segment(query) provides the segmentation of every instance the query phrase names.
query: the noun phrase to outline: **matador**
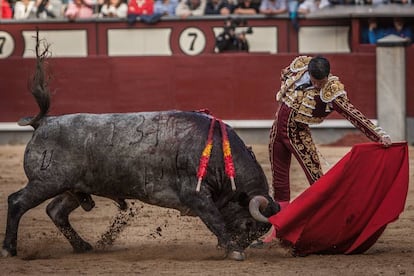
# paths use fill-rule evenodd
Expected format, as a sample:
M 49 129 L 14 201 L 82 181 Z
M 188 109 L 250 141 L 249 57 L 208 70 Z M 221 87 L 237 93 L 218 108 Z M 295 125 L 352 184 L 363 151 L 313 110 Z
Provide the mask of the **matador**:
M 349 121 L 372 141 L 380 142 L 385 146 L 391 145 L 391 138 L 380 127 L 376 126 L 355 107 L 349 101 L 343 85 L 338 78 L 330 73 L 330 64 L 326 58 L 319 56 L 315 57 L 299 56 L 293 60 L 289 66 L 281 71 L 281 87 L 276 96 L 279 105 L 271 131 L 270 136 L 269 150 L 273 181 L 274 199 L 280 204 L 282 209 L 290 202 L 290 185 L 289 174 L 292 154 L 295 156 L 305 173 L 310 185 L 323 175 L 321 166 L 316 147 L 312 138 L 309 125 L 321 123 L 332 111 L 336 111 Z

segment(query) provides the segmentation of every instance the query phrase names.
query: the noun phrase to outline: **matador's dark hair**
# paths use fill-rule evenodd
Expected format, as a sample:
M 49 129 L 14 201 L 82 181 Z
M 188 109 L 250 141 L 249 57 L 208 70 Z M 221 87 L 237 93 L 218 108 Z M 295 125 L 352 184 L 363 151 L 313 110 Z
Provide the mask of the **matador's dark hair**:
M 319 80 L 323 79 L 329 75 L 330 71 L 330 65 L 329 61 L 325 58 L 321 56 L 317 56 L 313 58 L 309 62 L 308 66 L 308 70 L 311 76 Z

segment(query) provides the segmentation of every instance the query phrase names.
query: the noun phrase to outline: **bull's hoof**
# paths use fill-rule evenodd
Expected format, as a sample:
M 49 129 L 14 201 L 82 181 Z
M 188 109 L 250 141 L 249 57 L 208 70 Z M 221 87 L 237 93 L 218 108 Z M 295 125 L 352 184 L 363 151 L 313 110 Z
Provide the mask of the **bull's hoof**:
M 74 194 L 79 204 L 85 211 L 89 211 L 93 209 L 95 207 L 95 203 L 92 198 L 90 194 L 88 194 L 81 192 L 76 192 Z
M 86 211 L 87 211 L 87 212 L 92 210 L 95 206 L 95 202 L 90 198 L 88 199 L 86 199 L 80 203 L 81 207 Z
M 4 258 L 9 257 L 16 256 L 17 252 L 11 252 L 8 250 L 4 248 L 3 248 L 1 252 L 2 257 L 6 257 Z
M 117 199 L 117 201 L 116 201 L 118 204 L 118 208 L 123 211 L 127 210 L 128 206 L 128 204 L 124 201 L 126 200 L 121 199 Z
M 228 258 L 229 258 L 233 260 L 239 261 L 243 261 L 247 258 L 246 257 L 244 252 L 235 251 L 231 251 L 230 253 L 229 251 Z

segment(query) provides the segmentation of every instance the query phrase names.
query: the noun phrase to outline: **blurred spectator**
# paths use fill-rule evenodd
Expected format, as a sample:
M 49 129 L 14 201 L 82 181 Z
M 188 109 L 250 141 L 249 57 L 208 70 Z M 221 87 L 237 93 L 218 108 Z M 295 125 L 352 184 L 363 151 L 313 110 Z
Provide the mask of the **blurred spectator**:
M 260 2 L 254 2 L 251 0 L 240 0 L 240 1 L 236 7 L 233 12 L 234 14 L 243 15 L 251 15 L 258 14 L 259 12 Z
M 56 18 L 56 16 L 54 13 L 53 7 L 49 0 L 36 0 L 36 6 L 35 4 L 36 14 L 36 18 L 46 19 L 50 17 L 51 18 Z
M 397 4 L 411 4 L 411 0 L 389 0 L 388 2 L 390 3 Z
M 301 14 L 308 14 L 322 8 L 329 6 L 329 1 L 327 0 L 306 0 L 300 4 L 298 8 L 298 13 Z
M 176 15 L 181 17 L 182 18 L 186 18 L 191 15 L 198 16 L 204 15 L 204 13 L 206 5 L 206 0 L 181 0 L 177 6 L 176 11 Z
M 371 44 L 369 36 L 370 36 L 369 32 L 373 32 L 374 33 L 370 35 L 377 36 L 376 32 L 377 33 L 380 30 L 384 30 L 384 28 L 379 28 L 379 26 L 377 22 L 377 19 L 372 17 L 373 18 L 368 18 L 367 24 L 361 24 L 361 42 L 365 44 L 366 43 L 367 43 Z M 375 44 L 375 42 L 371 43 L 374 44 Z
M 62 0 L 50 0 L 48 1 L 50 6 L 48 10 L 52 13 L 58 18 L 60 18 L 64 17 L 64 13 L 67 5 L 64 4 Z
M 408 39 L 411 43 L 413 40 L 413 33 L 410 27 L 405 24 L 404 19 L 400 17 L 395 17 L 397 18 L 393 18 L 393 26 L 390 28 L 389 29 L 388 34 L 392 34 Z
M 160 14 L 154 13 L 154 8 L 155 4 L 154 4 L 153 0 L 130 0 L 129 4 L 128 2 L 128 7 L 127 20 L 130 25 L 134 24 L 137 20 L 138 18 L 142 23 L 153 24 L 158 23 L 163 14 Z
M 368 26 L 367 37 L 368 43 L 372 44 L 376 44 L 377 39 L 378 39 L 382 38 L 386 36 L 386 28 L 378 25 L 377 19 L 375 18 L 369 18 L 368 21 Z
M 205 11 L 205 14 L 208 15 L 229 15 L 231 12 L 231 7 L 227 0 L 207 0 Z
M 286 0 L 262 0 L 261 3 L 259 10 L 261 14 L 269 15 L 273 15 L 285 13 L 287 12 L 287 9 Z
M 178 4 L 178 0 L 156 0 L 154 6 L 154 13 L 159 14 L 171 16 L 174 16 L 175 14 L 175 10 Z
M 14 12 L 14 16 L 13 14 L 14 19 L 24 19 L 35 18 L 35 11 L 36 13 L 35 5 L 35 1 L 33 0 L 20 0 L 15 3 Z
M 44 19 L 51 18 L 62 17 L 64 12 L 63 9 L 63 4 L 61 0 L 17 0 L 14 5 L 14 13 L 13 17 L 16 19 L 30 19 L 37 18 Z
M 329 0 L 329 3 L 332 5 L 353 5 L 355 4 L 355 0 Z
M 90 18 L 92 17 L 94 12 L 92 2 L 89 0 L 73 0 L 73 2 L 69 2 L 66 10 L 64 16 L 70 20 L 73 20 L 81 18 Z
M 297 17 L 298 6 L 299 6 L 300 2 L 302 2 L 303 0 L 295 0 L 287 0 L 288 7 L 289 17 L 292 23 L 295 27 L 296 29 L 298 28 Z
M 98 16 L 101 10 L 101 9 L 104 4 L 105 0 L 89 0 L 92 1 L 91 4 L 91 5 L 94 11 L 94 15 L 95 14 Z M 122 2 L 126 3 L 129 1 L 127 0 L 122 0 Z M 69 0 L 71 1 L 73 0 Z
M 240 0 L 227 0 L 227 2 L 230 8 L 230 13 L 233 13 L 234 9 L 237 7 L 239 1 L 242 1 Z
M 305 0 L 298 6 L 297 13 L 300 14 L 309 14 L 309 13 L 314 11 L 318 9 L 319 8 L 320 0 Z
M 0 18 L 5 19 L 11 19 L 13 14 L 12 8 L 7 0 L 1 0 L 1 11 Z
M 14 19 L 31 19 L 35 18 L 46 19 L 49 17 L 54 19 L 56 16 L 53 11 L 53 7 L 48 0 L 20 0 L 16 2 L 14 9 Z
M 105 0 L 104 3 L 101 8 L 100 13 L 100 17 L 117 18 L 126 18 L 127 16 L 128 7 L 126 3 L 121 0 Z
M 379 27 L 376 18 L 370 18 L 368 24 L 368 42 L 371 44 L 376 44 L 377 40 L 391 34 L 396 35 L 400 37 L 408 39 L 411 43 L 413 40 L 413 33 L 410 27 L 406 26 L 403 18 L 393 18 L 393 23 L 391 27 Z
M 361 4 L 374 5 L 383 4 L 387 2 L 387 0 L 355 0 L 356 4 Z
M 152 15 L 154 12 L 154 2 L 151 0 L 130 0 L 128 3 L 128 15 L 132 15 L 132 14 L 137 16 L 146 15 Z

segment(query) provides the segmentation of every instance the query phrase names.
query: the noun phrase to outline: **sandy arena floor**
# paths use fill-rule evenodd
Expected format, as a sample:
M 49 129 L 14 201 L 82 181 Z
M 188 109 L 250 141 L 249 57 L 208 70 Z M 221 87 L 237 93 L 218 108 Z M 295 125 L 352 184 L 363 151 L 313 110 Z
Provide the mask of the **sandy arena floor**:
M 152 206 L 136 201 L 133 207 L 138 214 L 116 240 L 112 247 L 97 250 L 84 254 L 74 254 L 70 245 L 58 231 L 45 212 L 46 202 L 25 214 L 21 220 L 18 241 L 18 256 L 11 258 L 0 258 L 0 275 L 42 275 L 46 274 L 61 275 L 99 275 L 104 274 L 113 275 L 276 275 L 414 275 L 414 181 L 413 175 L 414 159 L 410 158 L 410 187 L 405 210 L 397 221 L 389 225 L 375 245 L 363 255 L 312 255 L 305 257 L 294 257 L 276 243 L 262 249 L 246 249 L 247 261 L 239 262 L 222 259 L 222 252 L 216 250 L 217 240 L 198 218 L 180 216 L 177 211 Z M 24 186 L 27 182 L 22 168 L 24 145 L 0 146 L 0 241 L 4 239 L 8 195 Z M 98 205 L 89 213 L 78 209 L 70 216 L 74 227 L 86 240 L 95 245 L 108 227 L 112 219 L 117 213 L 117 208 L 113 202 L 104 198 L 93 197 Z M 319 146 L 320 152 L 329 164 L 333 164 L 349 151 L 349 146 L 334 147 L 330 146 Z M 308 186 L 303 173 L 295 163 L 292 169 L 293 195 L 297 195 Z M 266 145 L 254 145 L 253 149 L 270 180 L 270 170 Z M 410 146 L 410 156 L 414 156 L 414 148 Z M 328 167 L 323 160 L 325 171 Z

